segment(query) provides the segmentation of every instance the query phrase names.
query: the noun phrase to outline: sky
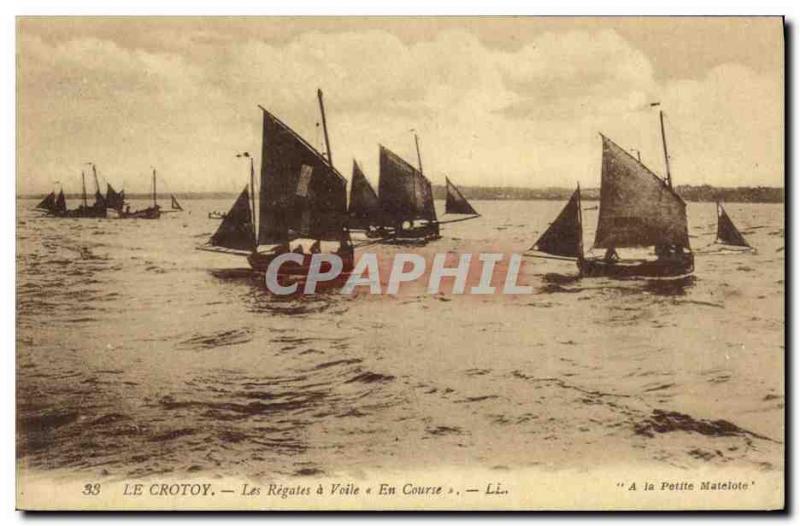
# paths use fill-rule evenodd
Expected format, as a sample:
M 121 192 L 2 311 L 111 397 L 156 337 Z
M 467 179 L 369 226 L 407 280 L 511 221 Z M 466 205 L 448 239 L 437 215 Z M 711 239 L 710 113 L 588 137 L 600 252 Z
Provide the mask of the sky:
M 493 18 L 19 18 L 17 24 L 17 191 L 21 194 L 49 192 L 60 183 L 67 192 L 80 191 L 80 172 L 94 161 L 102 180 L 132 192 L 149 191 L 151 169 L 156 168 L 164 191 L 239 191 L 249 180 L 249 167 L 236 153 L 260 153 L 261 104 L 322 150 L 317 88 L 323 89 L 334 165 L 349 179 L 356 158 L 369 179 L 377 186 L 379 143 L 416 164 L 413 133 L 418 133 L 424 172 L 434 184 L 443 184 L 445 175 L 459 185 L 543 187 L 599 186 L 602 133 L 636 154 L 657 174 L 665 173 L 658 110 L 663 110 L 673 183 L 730 186 L 783 186 L 784 91 L 783 30 L 781 18 L 558 18 L 509 17 Z

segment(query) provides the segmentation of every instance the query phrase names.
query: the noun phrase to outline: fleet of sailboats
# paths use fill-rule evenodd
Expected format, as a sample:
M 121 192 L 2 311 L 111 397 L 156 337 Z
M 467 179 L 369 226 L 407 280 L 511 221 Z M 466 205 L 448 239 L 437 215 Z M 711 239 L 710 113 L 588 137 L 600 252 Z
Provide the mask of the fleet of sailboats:
M 92 163 L 86 163 L 91 165 L 95 186 L 95 199 L 93 204 L 89 206 L 85 178 L 85 172 L 81 172 L 82 186 L 81 204 L 75 209 L 70 210 L 67 207 L 63 189 L 60 189 L 58 196 L 52 191 L 35 208 L 42 210 L 49 216 L 64 218 L 104 218 L 109 217 L 109 211 L 113 211 L 111 217 L 126 219 L 158 219 L 164 212 L 157 203 L 156 180 L 156 171 L 153 169 L 153 189 L 152 193 L 153 205 L 142 210 L 132 211 L 126 201 L 124 190 L 117 192 L 110 183 L 106 183 L 107 187 L 105 197 L 101 192 L 96 166 Z M 182 207 L 175 196 L 170 194 L 172 211 L 183 211 Z
M 197 248 L 245 257 L 252 268 L 263 272 L 276 257 L 291 252 L 303 255 L 301 262 L 282 266 L 283 273 L 299 275 L 307 272 L 314 253 L 330 252 L 342 257 L 345 275 L 353 268 L 354 252 L 351 231 L 363 231 L 366 237 L 392 243 L 423 243 L 440 238 L 440 224 L 481 217 L 450 178 L 445 176 L 445 213 L 466 216 L 441 222 L 436 214 L 432 184 L 423 172 L 418 135 L 414 135 L 418 163 L 416 167 L 381 144 L 379 148 L 379 185 L 376 193 L 358 162 L 354 159 L 348 207 L 347 181 L 334 167 L 322 91 L 317 92 L 325 143 L 323 154 L 272 113 L 262 106 L 262 141 L 259 183 L 257 187 L 254 159 L 248 152 L 237 156 L 250 159 L 250 179 L 226 214 L 214 213 L 222 222 L 206 244 Z M 584 251 L 581 194 L 579 185 L 559 214 L 533 245 L 534 256 L 576 261 L 581 276 L 673 278 L 689 275 L 694 271 L 694 257 L 689 240 L 686 204 L 673 188 L 662 111 L 659 115 L 666 173 L 663 179 L 611 139 L 601 133 L 602 157 L 598 221 L 592 249 Z M 152 173 L 152 205 L 132 212 L 126 202 L 124 190 L 118 192 L 108 183 L 105 196 L 101 193 L 95 164 L 91 163 L 95 186 L 94 203 L 89 206 L 84 172 L 82 172 L 82 205 L 68 210 L 63 190 L 49 192 L 35 207 L 50 216 L 70 218 L 107 217 L 109 209 L 122 219 L 158 219 L 164 212 L 184 210 L 174 195 L 170 194 L 170 210 L 162 210 L 158 202 L 156 169 Z M 752 249 L 718 201 L 716 243 Z M 652 248 L 646 257 L 622 257 L 617 250 Z M 598 256 L 594 250 L 606 250 Z

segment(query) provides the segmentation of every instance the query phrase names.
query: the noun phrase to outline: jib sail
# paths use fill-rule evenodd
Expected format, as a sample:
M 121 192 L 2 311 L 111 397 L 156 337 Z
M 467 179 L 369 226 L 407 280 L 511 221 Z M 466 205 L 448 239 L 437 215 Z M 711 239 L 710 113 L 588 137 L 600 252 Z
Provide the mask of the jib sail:
M 446 177 L 446 204 L 445 213 L 450 214 L 460 214 L 479 215 L 476 211 L 461 193 L 459 189 Z
M 354 160 L 350 195 L 349 216 L 349 226 L 352 228 L 365 229 L 369 227 L 382 224 L 380 204 L 377 194 L 370 184 L 357 162 Z
M 717 241 L 726 244 L 730 245 L 748 247 L 750 246 L 735 226 L 723 207 L 721 203 L 717 202 L 717 213 L 718 217 L 717 230 Z
M 532 248 L 538 251 L 557 256 L 578 258 L 583 257 L 581 212 L 580 189 L 576 189 L 568 202 L 547 230 L 541 235 Z
M 248 187 L 245 187 L 225 217 L 217 230 L 212 236 L 209 242 L 210 246 L 220 247 L 230 249 L 251 251 L 255 249 L 255 233 L 252 220 L 252 215 Z

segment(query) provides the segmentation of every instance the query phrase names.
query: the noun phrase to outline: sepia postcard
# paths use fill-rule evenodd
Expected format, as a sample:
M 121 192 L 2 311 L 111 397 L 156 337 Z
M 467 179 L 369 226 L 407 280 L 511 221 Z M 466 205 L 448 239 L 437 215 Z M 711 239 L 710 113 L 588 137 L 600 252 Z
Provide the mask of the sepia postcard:
M 21 510 L 779 510 L 785 506 L 785 370 L 784 19 L 775 17 L 76 17 L 27 16 L 16 19 L 16 504 Z

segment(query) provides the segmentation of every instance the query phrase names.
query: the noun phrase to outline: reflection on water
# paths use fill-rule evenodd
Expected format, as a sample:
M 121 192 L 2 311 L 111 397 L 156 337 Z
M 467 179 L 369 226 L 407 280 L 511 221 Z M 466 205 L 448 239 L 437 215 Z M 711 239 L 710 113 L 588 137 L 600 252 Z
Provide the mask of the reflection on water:
M 71 468 L 99 477 L 142 477 L 169 473 L 253 476 L 335 474 L 350 470 L 449 465 L 583 467 L 600 462 L 647 463 L 689 467 L 711 463 L 780 470 L 783 430 L 783 209 L 774 205 L 728 205 L 728 209 L 760 252 L 722 257 L 696 255 L 696 276 L 674 281 L 579 279 L 573 262 L 526 259 L 521 276 L 533 286 L 533 294 L 518 296 L 429 295 L 412 287 L 399 296 L 341 295 L 335 287 L 314 295 L 277 296 L 267 293 L 262 276 L 247 269 L 245 258 L 195 251 L 216 225 L 206 213 L 227 206 L 223 200 L 185 202 L 186 212 L 151 221 L 37 218 L 30 201 L 18 201 L 17 349 L 18 451 L 22 464 L 36 469 Z M 429 261 L 434 252 L 524 252 L 564 204 L 557 202 L 476 202 L 483 218 L 442 226 L 443 238 L 423 247 L 363 246 L 383 260 L 402 250 L 420 253 Z M 696 247 L 714 241 L 714 205 L 690 203 L 689 216 Z M 585 224 L 593 226 L 596 211 L 586 210 Z

